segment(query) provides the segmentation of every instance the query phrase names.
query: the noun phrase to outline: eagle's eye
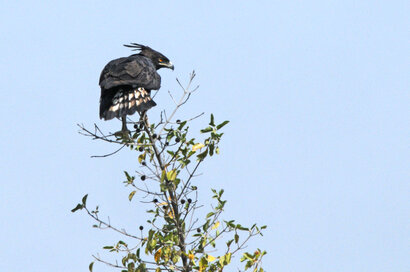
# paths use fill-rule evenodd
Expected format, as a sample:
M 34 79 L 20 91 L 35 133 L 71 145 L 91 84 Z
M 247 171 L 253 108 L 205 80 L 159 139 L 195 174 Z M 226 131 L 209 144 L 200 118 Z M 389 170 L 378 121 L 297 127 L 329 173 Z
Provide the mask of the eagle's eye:
M 160 57 L 159 62 L 163 62 L 163 59 L 161 58 Z

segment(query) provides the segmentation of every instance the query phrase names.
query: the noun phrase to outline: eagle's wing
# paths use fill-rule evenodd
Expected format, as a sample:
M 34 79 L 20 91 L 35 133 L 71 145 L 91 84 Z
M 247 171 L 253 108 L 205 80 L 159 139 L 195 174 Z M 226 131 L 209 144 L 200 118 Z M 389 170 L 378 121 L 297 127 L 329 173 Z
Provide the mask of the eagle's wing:
M 160 88 L 161 80 L 160 76 L 157 72 L 155 67 L 151 60 L 143 56 L 137 55 L 132 55 L 132 56 L 116 59 L 111 61 L 106 65 L 101 73 L 99 83 L 102 91 L 110 89 L 119 86 L 124 86 L 142 87 L 148 90 L 156 90 Z
M 99 83 L 101 88 L 100 109 L 100 118 L 107 120 L 117 117 L 118 118 L 127 115 L 132 115 L 135 111 L 144 112 L 157 104 L 150 98 L 150 91 L 159 89 L 161 81 L 160 75 L 158 74 L 154 65 L 150 59 L 140 55 L 133 55 L 128 57 L 116 59 L 111 61 L 106 65 L 101 73 Z

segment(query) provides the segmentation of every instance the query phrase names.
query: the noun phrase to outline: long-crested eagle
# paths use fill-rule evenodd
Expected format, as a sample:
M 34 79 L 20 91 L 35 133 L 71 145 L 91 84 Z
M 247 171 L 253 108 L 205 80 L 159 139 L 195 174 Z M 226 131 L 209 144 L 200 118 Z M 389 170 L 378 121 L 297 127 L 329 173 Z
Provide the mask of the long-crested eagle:
M 99 84 L 101 88 L 100 105 L 100 112 L 99 110 L 100 119 L 109 120 L 122 117 L 122 131 L 127 131 L 126 122 L 126 116 L 134 114 L 137 110 L 141 116 L 148 110 L 157 104 L 151 99 L 150 94 L 151 90 L 157 90 L 160 88 L 161 78 L 157 70 L 164 67 L 174 70 L 174 67 L 167 57 L 147 46 L 133 43 L 124 46 L 141 51 L 128 57 L 117 58 L 111 61 L 105 66 L 100 75 Z

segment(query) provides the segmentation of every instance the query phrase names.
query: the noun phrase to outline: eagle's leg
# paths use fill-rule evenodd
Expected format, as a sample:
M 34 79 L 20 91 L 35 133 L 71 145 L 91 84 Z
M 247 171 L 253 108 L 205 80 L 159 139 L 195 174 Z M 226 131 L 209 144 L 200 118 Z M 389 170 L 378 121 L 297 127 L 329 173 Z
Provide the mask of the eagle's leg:
M 122 127 L 121 132 L 122 130 L 123 134 L 128 134 L 129 132 L 128 127 L 127 129 L 126 115 L 123 115 L 122 118 Z

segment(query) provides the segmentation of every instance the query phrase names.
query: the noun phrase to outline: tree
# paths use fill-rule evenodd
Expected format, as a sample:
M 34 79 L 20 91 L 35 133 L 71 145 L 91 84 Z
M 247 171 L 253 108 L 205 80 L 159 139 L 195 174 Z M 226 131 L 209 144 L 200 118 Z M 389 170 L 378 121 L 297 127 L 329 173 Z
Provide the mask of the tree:
M 149 230 L 144 231 L 140 225 L 141 235 L 132 234 L 111 224 L 109 220 L 101 220 L 99 208 L 91 209 L 87 204 L 87 194 L 72 211 L 84 210 L 96 223 L 92 226 L 101 229 L 110 229 L 121 234 L 125 238 L 102 248 L 117 255 L 118 262 L 109 262 L 94 254 L 94 260 L 88 268 L 91 272 L 95 262 L 100 262 L 125 272 L 160 271 L 221 271 L 230 264 L 233 258 L 241 254 L 240 261 L 244 263 L 244 270 L 262 271 L 261 262 L 266 252 L 259 249 L 249 252 L 243 252 L 250 238 L 261 235 L 266 226 L 259 227 L 255 224 L 250 227 L 246 227 L 231 220 L 222 220 L 221 215 L 227 202 L 223 197 L 224 190 L 212 189 L 215 205 L 211 207 L 205 218 L 198 218 L 194 213 L 201 208 L 198 201 L 198 185 L 193 182 L 199 167 L 204 160 L 219 153 L 219 144 L 223 135 L 222 128 L 229 123 L 225 121 L 218 124 L 212 114 L 208 125 L 200 131 L 204 139 L 200 141 L 189 137 L 189 122 L 203 114 L 183 121 L 173 119 L 175 114 L 189 99 L 191 95 L 198 87 L 190 90 L 195 75 L 194 71 L 186 88 L 177 80 L 183 91 L 181 98 L 177 103 L 170 94 L 176 106 L 169 118 L 163 110 L 158 123 L 149 123 L 147 115 L 143 114 L 138 122 L 132 122 L 135 129 L 128 134 L 121 133 L 105 134 L 95 125 L 94 131 L 87 130 L 83 125 L 79 125 L 81 134 L 100 140 L 122 146 L 114 152 L 101 157 L 106 157 L 114 154 L 125 147 L 138 154 L 138 162 L 150 175 L 137 171 L 134 175 L 126 172 L 124 184 L 131 189 L 128 197 L 129 201 L 133 201 L 137 191 L 142 192 L 150 197 L 147 222 L 150 226 Z

